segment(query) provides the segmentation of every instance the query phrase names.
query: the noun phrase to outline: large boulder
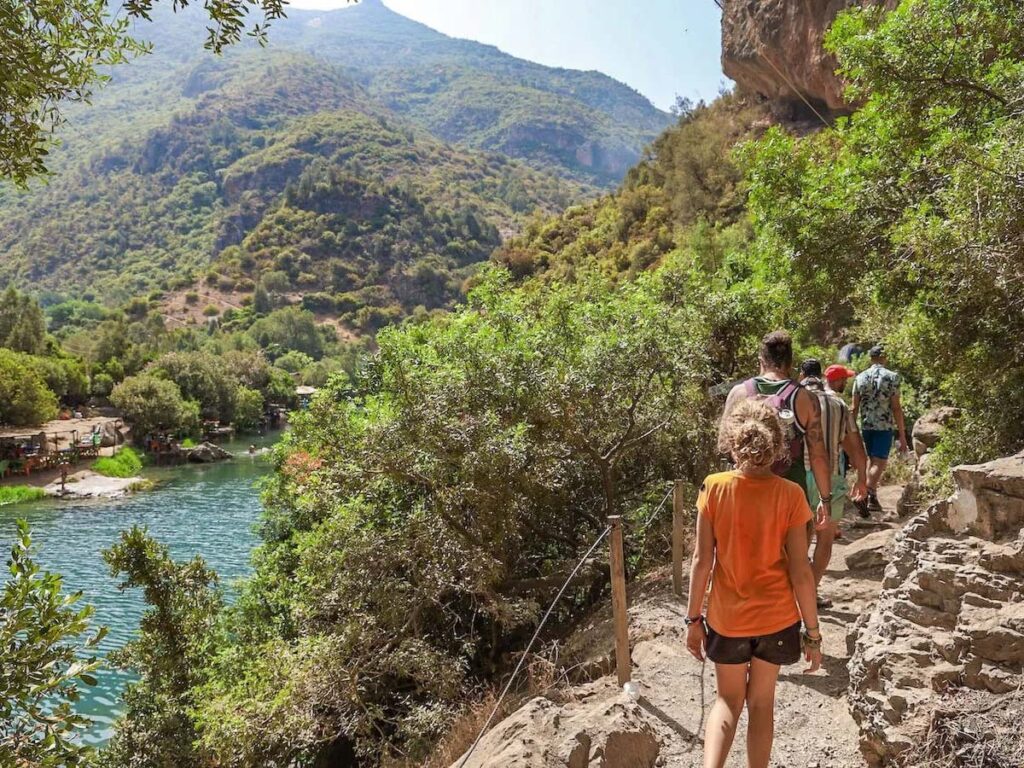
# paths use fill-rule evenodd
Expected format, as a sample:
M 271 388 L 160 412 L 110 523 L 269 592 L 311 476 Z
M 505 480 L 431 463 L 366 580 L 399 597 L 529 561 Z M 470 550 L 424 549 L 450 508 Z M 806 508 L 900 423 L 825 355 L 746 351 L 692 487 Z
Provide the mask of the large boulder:
M 660 751 L 659 740 L 644 710 L 636 703 L 620 695 L 609 700 L 603 697 L 591 702 L 559 704 L 544 698 L 533 699 L 487 733 L 465 764 L 465 768 L 611 768 L 655 768 Z M 452 767 L 461 765 L 461 758 Z
M 846 548 L 844 555 L 844 560 L 848 569 L 852 571 L 884 568 L 888 562 L 892 549 L 892 545 L 895 534 L 895 529 L 884 529 L 869 534 L 855 541 Z
M 186 454 L 187 461 L 195 463 L 210 463 L 232 459 L 232 454 L 219 446 L 209 442 L 205 442 L 188 450 Z
M 875 608 L 858 621 L 850 665 L 850 707 L 861 729 L 861 746 L 870 766 L 894 765 L 903 753 L 919 744 L 932 711 L 944 693 L 952 689 L 973 689 L 995 695 L 1016 690 L 1024 678 L 1024 606 L 1024 453 L 979 465 L 957 467 L 953 472 L 957 492 L 910 520 L 895 539 L 892 558 L 886 568 L 881 594 Z
M 959 409 L 951 407 L 939 407 L 925 413 L 915 422 L 912 433 L 913 443 L 915 452 L 919 457 L 925 455 L 936 446 L 944 430 L 960 413 Z
M 119 427 L 117 422 L 113 421 L 107 421 L 97 426 L 101 436 L 100 447 L 112 447 L 120 445 L 124 443 L 126 439 L 124 431 Z
M 722 0 L 722 63 L 724 72 L 746 90 L 760 94 L 770 100 L 781 118 L 810 117 L 804 99 L 822 113 L 843 113 L 850 110 L 844 99 L 844 84 L 835 73 L 837 62 L 823 48 L 824 35 L 839 12 L 857 4 L 857 0 Z M 864 0 L 872 4 L 884 3 L 888 7 L 895 6 L 895 0 Z

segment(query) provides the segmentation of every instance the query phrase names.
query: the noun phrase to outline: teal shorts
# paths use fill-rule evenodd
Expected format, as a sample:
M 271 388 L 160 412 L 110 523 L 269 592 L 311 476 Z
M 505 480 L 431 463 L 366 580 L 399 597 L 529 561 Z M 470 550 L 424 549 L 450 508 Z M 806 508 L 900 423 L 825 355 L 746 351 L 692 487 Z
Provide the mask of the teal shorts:
M 843 518 L 848 489 L 845 477 L 837 475 L 832 477 L 832 489 L 831 518 L 833 522 L 838 522 Z M 807 496 L 813 513 L 820 501 L 820 496 L 812 471 L 806 471 Z

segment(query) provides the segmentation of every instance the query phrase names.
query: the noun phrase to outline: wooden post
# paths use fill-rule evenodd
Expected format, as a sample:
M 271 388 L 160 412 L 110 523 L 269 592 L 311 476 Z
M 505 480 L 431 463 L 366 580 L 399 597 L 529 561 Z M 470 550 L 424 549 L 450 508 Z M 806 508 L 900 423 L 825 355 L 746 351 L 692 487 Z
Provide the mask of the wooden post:
M 676 595 L 681 597 L 683 593 L 683 567 L 684 545 L 684 513 L 683 482 L 676 479 L 673 490 L 672 541 L 672 576 L 673 590 Z
M 611 526 L 610 541 L 610 566 L 612 593 L 613 615 L 616 651 L 616 666 L 619 686 L 624 685 L 631 680 L 631 659 L 629 642 L 627 605 L 623 548 L 622 518 L 618 515 L 607 518 Z

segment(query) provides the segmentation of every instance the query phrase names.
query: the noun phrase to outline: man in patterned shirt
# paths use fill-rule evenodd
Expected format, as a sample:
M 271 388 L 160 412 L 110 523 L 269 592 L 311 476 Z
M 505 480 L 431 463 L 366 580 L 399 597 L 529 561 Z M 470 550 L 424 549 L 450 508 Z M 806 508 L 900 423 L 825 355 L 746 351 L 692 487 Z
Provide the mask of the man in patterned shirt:
M 908 449 L 904 419 L 900 399 L 900 375 L 886 367 L 887 360 L 884 347 L 880 343 L 869 350 L 871 366 L 856 377 L 853 389 L 852 411 L 855 419 L 859 417 L 862 434 L 868 457 L 868 476 L 867 480 L 868 510 L 878 512 L 882 509 L 877 497 L 877 487 L 887 465 L 895 433 L 898 433 L 900 451 L 906 453 Z

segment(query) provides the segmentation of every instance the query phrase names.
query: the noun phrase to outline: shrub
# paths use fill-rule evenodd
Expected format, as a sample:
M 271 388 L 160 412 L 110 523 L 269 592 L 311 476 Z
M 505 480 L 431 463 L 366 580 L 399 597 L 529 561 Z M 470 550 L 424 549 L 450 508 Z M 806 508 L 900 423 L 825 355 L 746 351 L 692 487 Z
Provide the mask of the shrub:
M 46 497 L 46 493 L 42 488 L 31 486 L 20 485 L 18 486 L 0 486 L 0 506 L 38 500 Z
M 203 315 L 207 317 L 214 317 L 220 315 L 220 309 L 213 305 L 207 305 L 203 311 Z
M 185 294 L 185 300 L 186 304 L 190 305 L 194 305 L 198 303 L 199 299 L 199 295 L 197 292 L 191 291 Z
M 92 464 L 92 470 L 101 475 L 109 477 L 126 478 L 135 476 L 142 470 L 143 464 L 140 456 L 131 448 L 126 446 L 110 457 L 101 457 Z
M 513 585 L 558 574 L 583 553 L 615 511 L 641 518 L 664 494 L 669 479 L 679 477 L 696 487 L 712 459 L 714 409 L 704 394 L 711 364 L 709 312 L 660 301 L 664 286 L 652 279 L 615 291 L 558 285 L 537 293 L 508 290 L 508 275 L 495 272 L 480 285 L 467 309 L 432 322 L 389 329 L 379 336 L 380 353 L 362 368 L 354 385 L 335 376 L 308 410 L 295 415 L 279 470 L 268 488 L 264 546 L 236 631 L 255 638 L 227 650 L 197 697 L 203 744 L 221 761 L 241 754 L 281 765 L 299 756 L 313 762 L 319 748 L 342 731 L 371 762 L 399 752 L 421 761 L 463 701 L 492 671 L 488 660 L 521 643 L 550 593 L 515 590 Z M 598 594 L 582 588 L 559 609 L 563 621 Z M 287 627 L 281 635 L 243 629 L 277 624 Z M 355 688 L 341 683 L 357 670 L 363 684 Z

